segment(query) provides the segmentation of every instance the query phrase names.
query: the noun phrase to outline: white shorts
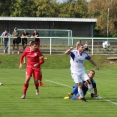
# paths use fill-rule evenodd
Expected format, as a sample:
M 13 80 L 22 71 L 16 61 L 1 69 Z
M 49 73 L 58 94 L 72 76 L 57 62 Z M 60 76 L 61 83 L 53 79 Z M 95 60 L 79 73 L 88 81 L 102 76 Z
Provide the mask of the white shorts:
M 89 76 L 85 73 L 78 74 L 76 73 L 71 73 L 72 79 L 73 79 L 75 83 L 77 83 L 85 81 L 89 79 Z

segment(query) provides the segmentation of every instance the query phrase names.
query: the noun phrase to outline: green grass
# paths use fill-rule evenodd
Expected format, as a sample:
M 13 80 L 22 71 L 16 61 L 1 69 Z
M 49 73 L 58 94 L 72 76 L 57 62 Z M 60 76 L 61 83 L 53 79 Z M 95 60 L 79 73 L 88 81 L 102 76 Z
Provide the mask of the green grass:
M 44 87 L 40 87 L 40 95 L 38 96 L 35 95 L 35 90 L 33 80 L 32 78 L 27 92 L 27 96 L 25 100 L 20 99 L 20 98 L 22 94 L 23 83 L 25 78 L 25 69 L 19 70 L 18 71 L 19 59 L 19 55 L 0 55 L 0 60 L 2 60 L 2 64 L 0 66 L 0 80 L 4 85 L 0 87 L 0 117 L 33 117 L 74 117 L 78 116 L 87 117 L 116 117 L 117 115 L 117 107 L 116 74 L 116 70 L 117 72 L 116 64 L 112 65 L 110 65 L 105 56 L 93 56 L 93 58 L 98 64 L 99 62 L 100 70 L 96 71 L 95 80 L 97 82 L 98 94 L 103 98 L 99 100 L 98 100 L 90 98 L 89 94 L 86 95 L 87 103 L 80 101 L 64 100 L 63 97 L 67 95 L 68 92 L 70 92 L 74 83 L 73 82 L 70 75 L 69 64 L 69 58 L 68 56 L 56 55 L 45 55 L 49 58 L 48 59 L 42 67 L 43 77 L 43 82 L 44 82 L 46 86 Z M 87 62 L 85 62 L 86 70 L 87 74 L 89 70 L 95 68 Z

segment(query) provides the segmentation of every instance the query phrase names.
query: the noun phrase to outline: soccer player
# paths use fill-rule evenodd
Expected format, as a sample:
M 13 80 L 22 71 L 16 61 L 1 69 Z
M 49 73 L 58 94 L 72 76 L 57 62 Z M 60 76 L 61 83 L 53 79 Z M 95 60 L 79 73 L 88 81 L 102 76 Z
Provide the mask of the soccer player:
M 96 82 L 95 82 L 93 78 L 94 78 L 95 74 L 95 71 L 94 70 L 90 70 L 90 72 L 88 74 L 89 77 L 93 86 L 94 91 L 95 92 L 91 94 L 92 99 L 94 96 L 94 98 L 98 97 L 97 92 Z M 78 91 L 78 86 L 76 85 L 74 85 L 71 93 L 68 93 L 68 99 L 75 100 L 79 100 L 80 99 Z M 87 82 L 84 81 L 82 84 L 82 88 L 84 96 L 85 96 L 88 90 Z M 66 96 L 65 99 L 67 98 Z M 73 96 L 74 95 L 76 96 Z
M 78 91 L 82 101 L 86 102 L 86 98 L 85 100 L 82 89 L 82 84 L 81 80 L 89 82 L 88 83 L 88 89 L 90 90 L 90 94 L 92 94 L 93 90 L 92 89 L 92 85 L 90 80 L 88 76 L 85 71 L 85 68 L 83 64 L 85 59 L 89 60 L 89 62 L 93 64 L 96 68 L 98 71 L 99 69 L 99 68 L 96 64 L 91 58 L 84 50 L 84 48 L 83 44 L 79 44 L 77 48 L 77 50 L 73 50 L 73 47 L 70 47 L 67 51 L 66 49 L 65 54 L 70 55 L 70 60 L 71 68 L 70 66 L 71 74 L 71 75 L 74 81 L 78 86 Z
M 26 49 L 25 49 L 20 58 L 20 62 L 19 69 L 23 68 L 22 67 L 22 64 L 24 56 L 27 56 L 27 63 L 26 74 L 26 78 L 24 83 L 23 94 L 21 97 L 21 99 L 25 99 L 26 95 L 26 92 L 28 88 L 30 79 L 32 76 L 33 74 L 34 80 L 36 91 L 36 95 L 39 95 L 38 82 L 38 80 L 40 76 L 40 65 L 44 63 L 44 59 L 42 54 L 38 48 L 37 43 L 33 41 L 32 40 L 30 47 L 29 47 Z
M 42 72 L 40 67 L 40 75 L 38 81 L 39 79 L 39 84 L 38 82 L 39 86 L 40 86 L 44 87 L 45 85 L 42 81 Z M 48 60 L 48 58 L 46 57 L 44 57 L 44 60 Z M 29 47 L 32 41 L 29 41 L 28 45 L 29 43 Z M 38 45 L 38 47 L 39 47 L 39 46 Z

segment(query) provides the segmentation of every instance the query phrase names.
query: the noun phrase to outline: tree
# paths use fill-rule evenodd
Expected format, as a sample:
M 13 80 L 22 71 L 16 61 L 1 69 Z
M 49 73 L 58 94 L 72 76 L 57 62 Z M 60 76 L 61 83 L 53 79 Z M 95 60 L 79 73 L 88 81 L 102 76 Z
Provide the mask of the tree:
M 88 12 L 90 17 L 97 18 L 97 22 L 96 29 L 101 30 L 101 32 L 100 30 L 101 35 L 107 36 L 107 31 L 109 28 L 109 34 L 110 36 L 114 34 L 116 31 L 117 33 L 117 24 L 116 26 L 117 22 L 117 0 L 91 0 L 89 3 L 88 8 Z
M 37 8 L 36 12 L 36 16 L 41 17 L 57 17 L 59 12 L 59 9 L 55 0 L 35 0 L 34 3 L 35 3 L 35 7 Z

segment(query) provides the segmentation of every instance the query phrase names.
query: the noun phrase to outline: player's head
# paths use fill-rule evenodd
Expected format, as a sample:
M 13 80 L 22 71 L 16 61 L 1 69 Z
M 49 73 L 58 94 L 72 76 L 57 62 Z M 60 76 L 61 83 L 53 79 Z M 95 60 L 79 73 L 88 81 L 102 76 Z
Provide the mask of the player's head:
M 31 44 L 32 40 L 31 39 L 28 43 L 29 46 L 31 46 Z
M 37 33 L 37 30 L 35 28 L 34 33 Z
M 31 41 L 30 48 L 31 46 L 31 51 L 35 51 L 38 47 L 36 42 L 35 41 Z
M 76 44 L 76 49 L 79 47 L 77 46 L 83 42 L 81 41 L 80 39 Z
M 89 78 L 93 79 L 93 78 L 95 75 L 95 71 L 94 70 L 90 70 L 88 74 Z
M 81 42 L 81 44 L 78 44 L 77 49 L 78 50 L 80 51 L 78 52 L 82 52 L 80 53 L 84 52 L 84 46 Z
M 6 29 L 5 31 L 4 31 L 6 35 L 8 32 Z
M 17 30 L 16 26 L 14 29 L 15 33 Z
M 28 32 L 26 31 L 28 30 L 24 29 L 24 33 Z

